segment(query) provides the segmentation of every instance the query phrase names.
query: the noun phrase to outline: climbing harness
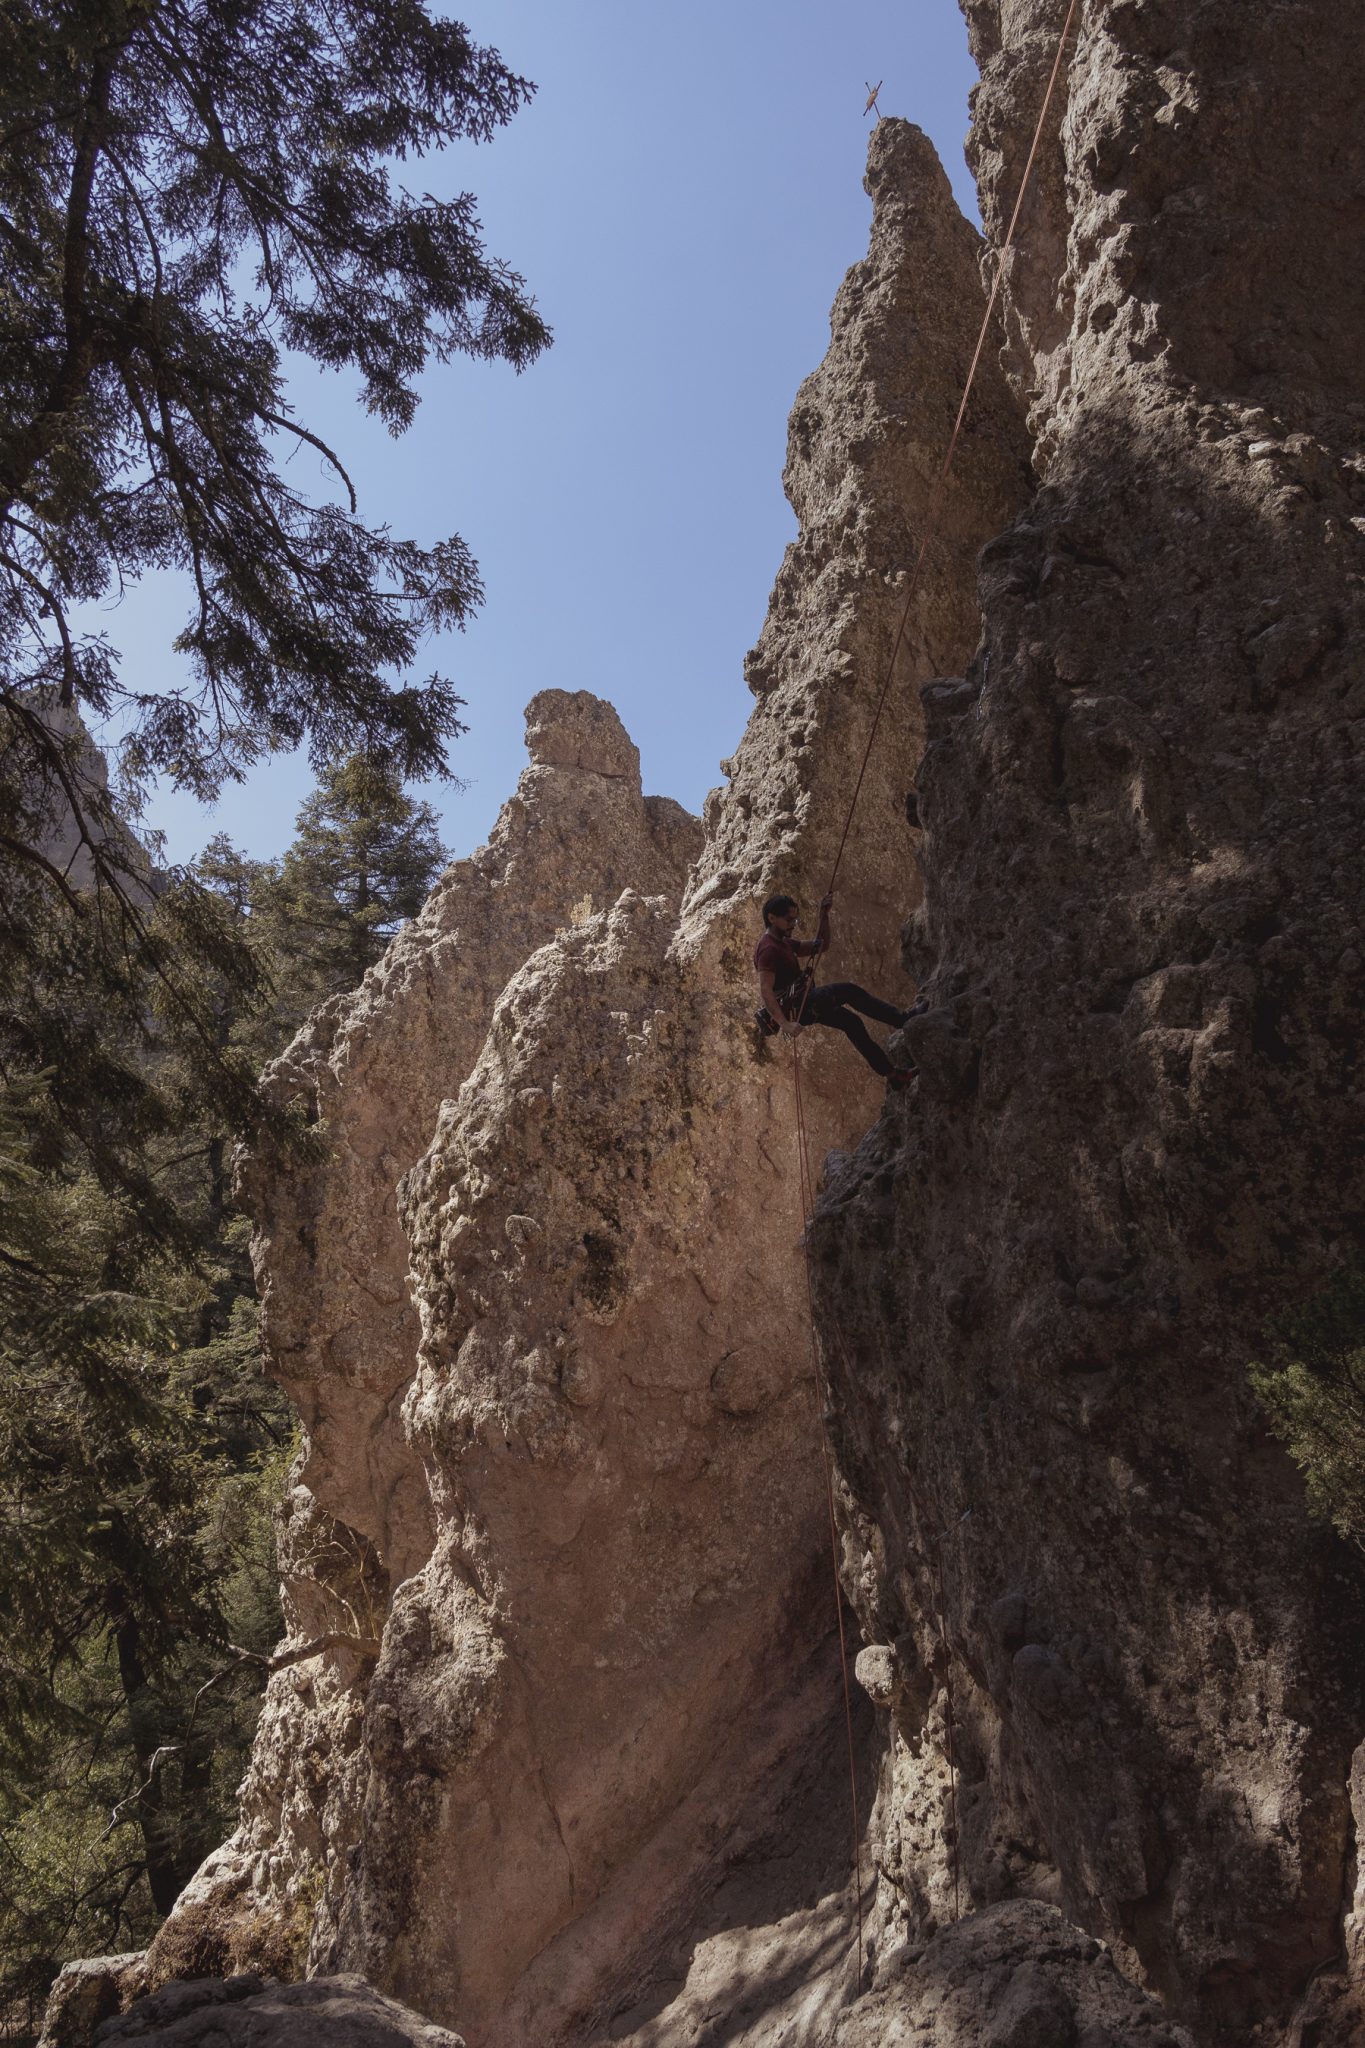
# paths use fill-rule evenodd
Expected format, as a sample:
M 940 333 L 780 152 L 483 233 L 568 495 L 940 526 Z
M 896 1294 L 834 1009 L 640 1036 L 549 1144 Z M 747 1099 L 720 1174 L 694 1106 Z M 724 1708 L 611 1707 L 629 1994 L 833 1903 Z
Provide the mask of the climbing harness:
M 807 999 L 814 986 L 814 965 L 801 971 L 797 979 L 778 995 L 777 1000 L 788 1021 L 799 1022 L 806 1006 Z M 775 1037 L 782 1029 L 765 1004 L 760 1004 L 754 1013 L 757 1026 L 764 1037 Z
M 769 932 L 767 936 L 775 939 L 779 952 L 792 972 L 792 977 L 780 991 L 774 991 L 779 1006 L 788 1022 L 799 1022 L 813 990 L 817 963 L 827 948 L 827 942 L 821 942 L 818 935 L 808 964 L 802 969 L 794 941 Z M 755 1024 L 763 1037 L 770 1038 L 778 1034 L 781 1028 L 764 1001 L 754 1012 Z
M 937 535 L 942 497 L 951 468 L 1048 115 L 1078 2 L 1069 0 L 1054 59 L 946 451 L 929 497 L 921 541 L 912 567 L 897 628 L 826 891 L 833 893 L 929 548 Z M 860 1990 L 865 1959 L 861 1844 L 856 1759 L 832 1464 L 822 1415 L 820 1433 L 828 1509 L 852 1804 L 853 1873 L 857 1922 L 855 1990 Z M 793 1043 L 793 1072 L 802 1218 L 802 1246 L 806 1280 L 810 1351 L 814 1379 L 822 1410 L 828 1408 L 828 1393 L 817 1344 L 808 1224 L 815 1206 L 802 1099 L 799 1038 Z M 938 1541 L 933 1539 L 940 1642 L 945 1658 L 945 1726 L 950 1774 L 950 1825 L 952 1829 L 954 1917 L 959 1917 L 959 1853 L 957 1839 L 957 1772 L 951 1669 Z M 800 1023 L 813 983 L 813 971 L 808 974 L 794 1022 Z M 779 1028 L 764 1007 L 764 1035 L 775 1035 Z

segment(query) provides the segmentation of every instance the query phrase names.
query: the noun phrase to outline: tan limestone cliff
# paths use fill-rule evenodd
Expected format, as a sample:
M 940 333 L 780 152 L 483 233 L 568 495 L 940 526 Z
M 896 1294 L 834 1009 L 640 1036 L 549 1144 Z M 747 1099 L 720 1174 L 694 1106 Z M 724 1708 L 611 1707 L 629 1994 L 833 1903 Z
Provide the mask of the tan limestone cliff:
M 1361 1074 L 1365 549 L 1365 307 L 1358 247 L 1365 43 L 1328 4 L 1088 0 L 1006 288 L 1007 360 L 1038 437 L 1040 492 L 982 557 L 983 642 L 971 665 L 925 691 L 929 745 L 918 771 L 925 899 L 907 931 L 907 961 L 933 1005 L 906 1033 L 922 1071 L 917 1111 L 885 1116 L 827 1194 L 814 1239 L 839 1462 L 851 1493 L 846 1578 L 876 1654 L 864 1653 L 890 1741 L 875 1834 L 886 1918 L 919 1941 L 954 1865 L 968 1907 L 1024 1895 L 1062 1905 L 1205 2042 L 1345 2044 L 1365 2037 L 1357 1850 L 1365 1687 L 1359 1562 L 1306 1512 L 1301 1480 L 1269 1433 L 1246 1380 L 1268 1314 L 1307 1295 L 1360 1238 L 1365 1202 L 1365 1074 Z M 989 233 L 1001 233 L 1064 12 L 1062 0 L 968 0 L 982 78 L 972 140 Z
M 357 993 L 319 1013 L 275 1070 L 272 1084 L 317 1124 L 316 1160 L 255 1159 L 247 1169 L 272 1365 L 299 1405 L 306 1437 L 282 1553 L 291 1634 L 351 1637 L 273 1679 L 236 1836 L 201 1872 L 152 1953 L 153 1973 L 285 1959 L 363 1974 L 481 2047 L 698 2036 L 719 2000 L 731 2043 L 827 2028 L 850 1986 L 847 1815 L 830 1789 L 841 1723 L 820 1439 L 797 1254 L 800 1223 L 788 1047 L 766 1048 L 751 1028 L 757 902 L 780 883 L 813 903 L 829 867 L 881 684 L 928 491 L 980 318 L 979 248 L 924 137 L 904 123 L 883 122 L 868 153 L 873 236 L 835 301 L 829 357 L 797 397 L 785 482 L 801 522 L 748 670 L 758 709 L 700 828 L 640 793 L 634 754 L 608 706 L 547 691 L 530 708 L 531 769 L 484 850 L 455 869 Z M 895 934 L 918 894 L 906 794 L 923 739 L 915 683 L 967 659 L 976 636 L 970 561 L 1027 494 L 1026 443 L 1002 378 L 988 367 L 928 570 L 840 879 L 833 972 L 910 1001 Z M 849 1049 L 812 1038 L 804 1059 L 814 1155 L 865 1130 L 882 1090 Z

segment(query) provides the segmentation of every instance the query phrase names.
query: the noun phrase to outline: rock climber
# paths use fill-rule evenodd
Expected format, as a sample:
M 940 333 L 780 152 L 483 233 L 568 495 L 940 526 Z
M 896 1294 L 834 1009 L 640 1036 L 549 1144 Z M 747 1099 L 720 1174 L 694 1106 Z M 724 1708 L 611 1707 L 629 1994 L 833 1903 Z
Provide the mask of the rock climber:
M 906 1088 L 917 1076 L 913 1066 L 897 1067 L 866 1030 L 862 1017 L 900 1028 L 911 1015 L 848 981 L 813 987 L 814 961 L 829 947 L 831 894 L 821 899 L 816 937 L 809 941 L 794 937 L 800 917 L 798 902 L 788 894 L 774 894 L 763 904 L 764 931 L 753 954 L 764 1007 L 757 1014 L 765 1034 L 795 1036 L 808 1025 L 820 1025 L 841 1031 L 869 1065 L 895 1088 Z M 813 965 L 803 970 L 802 959 L 809 959 Z

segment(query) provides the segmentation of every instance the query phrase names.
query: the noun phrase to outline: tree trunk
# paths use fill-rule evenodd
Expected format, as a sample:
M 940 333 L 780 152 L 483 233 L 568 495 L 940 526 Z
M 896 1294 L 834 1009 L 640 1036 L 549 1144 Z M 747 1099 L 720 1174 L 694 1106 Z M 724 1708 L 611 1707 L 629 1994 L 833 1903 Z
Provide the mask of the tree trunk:
M 357 917 L 353 927 L 353 957 L 355 965 L 355 980 L 359 983 L 371 961 L 372 946 L 368 927 L 360 921 L 370 902 L 370 880 L 367 865 L 363 855 L 358 866 L 356 902 Z
M 120 1675 L 127 1711 L 133 1752 L 138 1775 L 137 1815 L 142 1835 L 146 1870 L 154 1906 L 163 1917 L 170 1911 L 181 1888 L 166 1837 L 165 1816 L 157 1772 L 152 1767 L 157 1744 L 156 1731 L 150 1718 L 147 1674 L 142 1661 L 138 1623 L 116 1593 L 122 1611 L 115 1622 L 115 1637 Z

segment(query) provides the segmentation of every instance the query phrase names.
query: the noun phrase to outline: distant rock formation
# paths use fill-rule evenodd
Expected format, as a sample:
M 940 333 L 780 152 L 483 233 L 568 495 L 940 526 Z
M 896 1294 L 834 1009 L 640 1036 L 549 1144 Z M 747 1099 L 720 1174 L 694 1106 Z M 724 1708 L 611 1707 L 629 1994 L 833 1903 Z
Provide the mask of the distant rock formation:
M 21 786 L 10 798 L 19 805 L 21 834 L 68 890 L 91 891 L 98 881 L 96 852 L 108 857 L 104 877 L 137 906 L 152 902 L 159 884 L 146 850 L 121 818 L 110 796 L 108 762 L 76 707 L 63 702 L 56 689 L 41 686 L 21 694 L 0 715 L 0 754 L 26 763 Z

